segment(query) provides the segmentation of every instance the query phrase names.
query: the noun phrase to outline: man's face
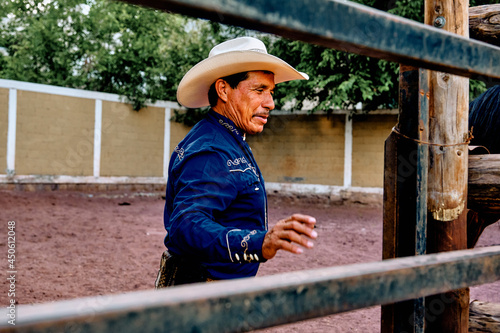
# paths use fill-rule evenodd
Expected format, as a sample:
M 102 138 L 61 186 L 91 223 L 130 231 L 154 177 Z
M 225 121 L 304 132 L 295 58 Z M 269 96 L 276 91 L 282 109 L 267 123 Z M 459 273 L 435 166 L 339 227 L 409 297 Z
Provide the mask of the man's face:
M 248 134 L 256 134 L 262 132 L 270 112 L 275 106 L 273 96 L 275 86 L 274 81 L 274 74 L 258 71 L 249 72 L 248 79 L 241 81 L 234 90 L 228 85 L 226 110 L 228 118 L 234 121 L 236 125 Z

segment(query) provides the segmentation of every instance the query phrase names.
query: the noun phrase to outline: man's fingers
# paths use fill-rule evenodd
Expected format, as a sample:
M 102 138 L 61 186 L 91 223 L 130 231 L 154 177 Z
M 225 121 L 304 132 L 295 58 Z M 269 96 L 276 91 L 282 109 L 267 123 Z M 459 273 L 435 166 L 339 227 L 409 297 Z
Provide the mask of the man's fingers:
M 279 249 L 294 253 L 299 254 L 303 253 L 303 249 L 300 247 L 289 241 L 282 239 L 280 239 L 277 243 Z
M 316 223 L 316 219 L 313 217 L 308 215 L 300 214 L 294 214 L 285 221 L 295 221 L 308 224 L 314 224 Z
M 280 232 L 278 232 L 277 237 L 278 236 L 280 240 L 284 240 L 288 242 L 289 243 L 295 243 L 307 248 L 311 249 L 314 245 L 312 241 L 307 238 L 308 234 L 304 232 L 305 233 L 300 233 L 296 231 L 298 230 L 292 229 L 288 229 Z M 315 236 L 310 238 L 314 238 L 318 236 L 314 230 Z
M 299 234 L 301 234 L 305 235 L 310 238 L 315 239 L 316 239 L 318 235 L 316 231 L 314 230 L 314 226 L 315 222 L 313 223 L 301 223 L 295 220 L 291 220 L 284 223 L 283 224 L 283 229 L 286 230 L 291 230 Z

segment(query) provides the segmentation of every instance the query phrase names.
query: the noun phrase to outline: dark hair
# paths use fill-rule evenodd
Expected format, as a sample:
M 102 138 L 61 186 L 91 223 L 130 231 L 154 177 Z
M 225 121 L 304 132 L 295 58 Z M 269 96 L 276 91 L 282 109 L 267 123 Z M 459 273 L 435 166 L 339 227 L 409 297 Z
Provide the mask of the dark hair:
M 229 84 L 231 88 L 235 89 L 241 81 L 245 81 L 248 77 L 248 72 L 241 72 L 235 74 L 220 78 L 225 81 Z M 208 94 L 208 97 L 211 108 L 212 107 L 216 106 L 218 99 L 218 95 L 215 89 L 215 81 L 210 87 Z
M 471 141 L 471 145 L 477 145 L 486 147 L 492 154 L 500 153 L 500 85 L 496 85 L 479 96 L 469 104 L 469 128 L 473 128 L 473 133 L 474 138 Z
M 241 72 L 224 77 L 220 78 L 225 81 L 229 84 L 231 88 L 235 89 L 238 85 L 241 82 L 249 78 L 248 77 L 249 72 L 248 71 L 246 72 Z M 215 89 L 215 82 L 209 87 L 208 97 L 211 108 L 212 107 L 216 106 L 218 99 L 218 95 Z M 267 74 L 273 74 L 272 72 L 268 71 L 261 71 Z

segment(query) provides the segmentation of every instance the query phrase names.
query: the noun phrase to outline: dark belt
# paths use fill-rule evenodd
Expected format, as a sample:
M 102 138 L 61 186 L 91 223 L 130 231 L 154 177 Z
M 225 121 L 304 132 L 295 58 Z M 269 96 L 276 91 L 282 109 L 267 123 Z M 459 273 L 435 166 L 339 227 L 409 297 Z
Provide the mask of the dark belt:
M 181 256 L 169 253 L 168 249 L 162 253 L 160 264 L 160 268 L 155 283 L 155 289 L 159 289 L 173 286 L 194 283 L 215 281 L 209 275 L 205 268 L 200 264 Z

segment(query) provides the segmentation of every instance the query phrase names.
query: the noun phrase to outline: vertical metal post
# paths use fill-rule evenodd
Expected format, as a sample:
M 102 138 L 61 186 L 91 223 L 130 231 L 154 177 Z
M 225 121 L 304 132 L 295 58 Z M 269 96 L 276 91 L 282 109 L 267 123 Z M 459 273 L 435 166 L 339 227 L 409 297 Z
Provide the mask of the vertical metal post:
M 418 126 L 418 131 L 419 141 L 417 147 L 416 194 L 416 217 L 415 240 L 415 255 L 422 255 L 426 254 L 427 237 L 427 199 L 428 177 L 429 149 L 427 145 L 429 129 L 429 98 L 428 75 L 428 71 L 423 69 L 419 69 L 419 103 Z M 419 298 L 414 300 L 414 309 L 413 317 L 414 333 L 424 333 L 425 329 L 425 298 Z
M 395 258 L 422 254 L 426 252 L 427 201 L 428 147 L 427 142 L 429 111 L 427 80 L 427 72 L 414 67 L 400 65 L 400 71 L 399 118 L 398 123 L 386 141 L 385 148 L 384 193 L 384 216 L 383 259 Z M 382 306 L 381 327 L 381 333 L 408 332 L 423 333 L 425 316 L 423 299 L 416 299 Z

